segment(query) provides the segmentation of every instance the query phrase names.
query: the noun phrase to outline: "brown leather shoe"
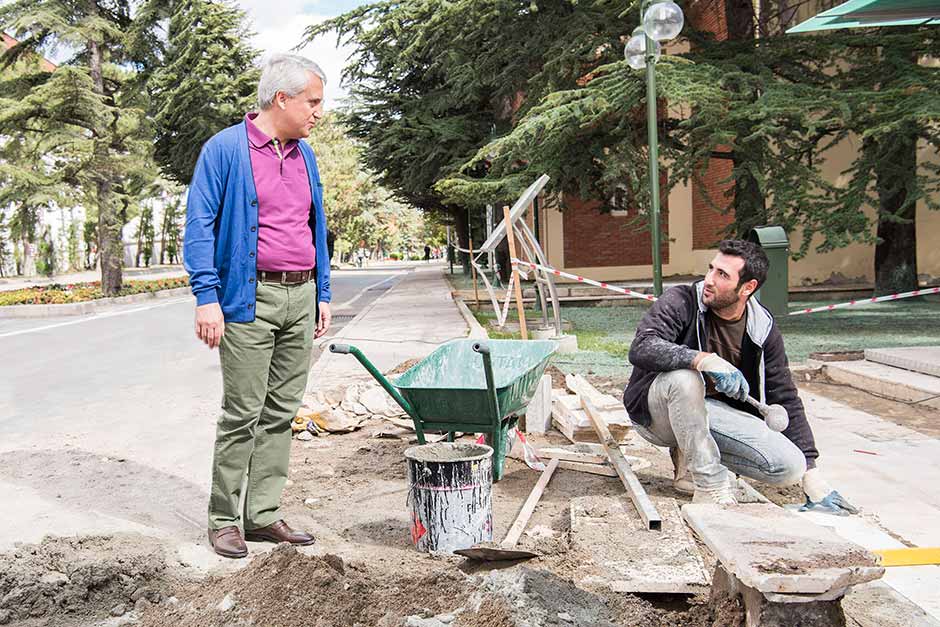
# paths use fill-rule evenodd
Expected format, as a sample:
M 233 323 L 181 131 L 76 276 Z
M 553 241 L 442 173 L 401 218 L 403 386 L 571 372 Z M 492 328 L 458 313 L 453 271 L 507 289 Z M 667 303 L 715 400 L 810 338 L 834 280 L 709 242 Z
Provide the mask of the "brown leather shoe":
M 265 527 L 246 531 L 246 540 L 279 543 L 285 542 L 295 545 L 305 546 L 313 544 L 316 540 L 314 536 L 305 532 L 292 530 L 282 519 Z
M 208 533 L 209 540 L 214 550 L 218 555 L 229 558 L 242 558 L 248 555 L 248 549 L 237 526 L 228 526 L 217 530 L 209 530 Z

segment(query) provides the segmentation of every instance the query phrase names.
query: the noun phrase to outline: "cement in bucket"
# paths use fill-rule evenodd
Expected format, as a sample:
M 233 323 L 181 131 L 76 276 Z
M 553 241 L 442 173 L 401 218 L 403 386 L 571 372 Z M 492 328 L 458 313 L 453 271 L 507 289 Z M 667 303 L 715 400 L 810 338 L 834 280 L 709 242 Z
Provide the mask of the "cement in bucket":
M 492 448 L 481 444 L 440 442 L 408 448 L 404 453 L 408 463 L 409 492 L 408 499 L 412 517 L 411 534 L 413 543 L 419 551 L 450 552 L 492 540 Z

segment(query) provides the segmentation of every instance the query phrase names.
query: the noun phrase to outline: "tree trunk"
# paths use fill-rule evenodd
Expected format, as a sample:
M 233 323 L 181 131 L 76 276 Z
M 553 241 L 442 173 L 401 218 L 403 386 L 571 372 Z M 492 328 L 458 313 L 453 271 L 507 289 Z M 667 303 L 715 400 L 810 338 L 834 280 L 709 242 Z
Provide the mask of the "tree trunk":
M 468 251 L 470 235 L 468 221 L 468 210 L 464 208 L 451 207 L 449 211 L 454 219 L 457 238 L 457 246 Z M 469 254 L 458 251 L 458 259 L 464 270 L 464 274 L 470 274 Z
M 917 289 L 916 203 L 907 201 L 908 191 L 913 184 L 917 166 L 916 134 L 902 132 L 883 138 L 870 149 L 880 150 L 875 166 L 876 188 L 879 200 L 879 215 L 875 253 L 875 292 L 879 295 L 913 290 Z
M 101 267 L 101 288 L 105 296 L 117 295 L 122 286 L 123 245 L 122 238 L 122 224 L 113 205 L 112 193 L 113 183 L 108 165 L 109 157 L 109 133 L 105 131 L 96 135 L 94 142 L 95 163 L 99 172 L 96 183 L 98 207 L 99 255 Z M 92 79 L 95 93 L 103 96 L 105 92 L 102 73 L 102 60 L 99 46 L 96 41 L 88 41 L 90 75 Z M 97 4 L 91 0 L 92 14 L 97 13 Z

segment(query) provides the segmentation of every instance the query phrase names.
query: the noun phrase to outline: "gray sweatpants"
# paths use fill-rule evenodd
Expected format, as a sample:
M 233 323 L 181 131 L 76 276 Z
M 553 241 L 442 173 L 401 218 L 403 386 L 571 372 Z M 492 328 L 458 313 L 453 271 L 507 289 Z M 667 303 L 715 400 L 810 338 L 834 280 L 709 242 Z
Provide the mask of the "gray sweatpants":
M 647 428 L 635 424 L 636 432 L 656 446 L 677 447 L 684 452 L 695 487 L 707 489 L 717 487 L 728 480 L 728 471 L 769 484 L 790 485 L 800 481 L 806 469 L 805 457 L 801 450 L 781 433 L 770 430 L 761 419 L 733 408 L 723 402 L 705 397 L 705 387 L 702 375 L 698 371 L 682 369 L 659 374 L 649 388 L 648 401 L 652 422 Z

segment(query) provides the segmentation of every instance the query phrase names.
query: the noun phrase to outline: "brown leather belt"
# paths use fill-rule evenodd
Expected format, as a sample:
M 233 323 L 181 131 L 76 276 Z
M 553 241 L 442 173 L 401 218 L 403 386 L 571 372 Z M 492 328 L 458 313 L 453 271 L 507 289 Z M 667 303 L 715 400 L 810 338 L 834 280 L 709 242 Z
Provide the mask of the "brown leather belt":
M 259 282 L 269 283 L 290 284 L 300 284 L 308 282 L 314 278 L 314 269 L 301 271 L 273 271 L 257 270 L 257 278 Z

